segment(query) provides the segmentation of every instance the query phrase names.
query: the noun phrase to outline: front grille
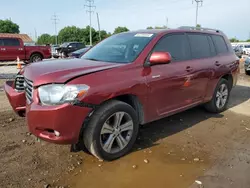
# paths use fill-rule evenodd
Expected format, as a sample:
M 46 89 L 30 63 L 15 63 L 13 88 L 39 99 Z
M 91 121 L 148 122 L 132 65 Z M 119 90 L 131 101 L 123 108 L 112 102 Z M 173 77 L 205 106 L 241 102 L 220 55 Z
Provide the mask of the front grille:
M 22 75 L 17 75 L 15 79 L 15 87 L 16 91 L 21 92 L 25 91 L 24 90 L 24 76 Z
M 29 104 L 32 102 L 33 96 L 33 82 L 29 80 L 26 78 L 24 78 L 25 82 L 25 93 L 28 105 Z

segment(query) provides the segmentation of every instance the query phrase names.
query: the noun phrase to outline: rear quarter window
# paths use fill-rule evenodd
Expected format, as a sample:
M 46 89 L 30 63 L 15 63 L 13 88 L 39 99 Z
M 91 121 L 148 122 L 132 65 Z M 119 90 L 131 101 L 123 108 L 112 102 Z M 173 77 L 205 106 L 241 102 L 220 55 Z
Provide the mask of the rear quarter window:
M 223 37 L 218 35 L 212 35 L 212 39 L 214 43 L 218 54 L 228 53 L 226 52 L 228 52 L 228 48 L 226 43 Z

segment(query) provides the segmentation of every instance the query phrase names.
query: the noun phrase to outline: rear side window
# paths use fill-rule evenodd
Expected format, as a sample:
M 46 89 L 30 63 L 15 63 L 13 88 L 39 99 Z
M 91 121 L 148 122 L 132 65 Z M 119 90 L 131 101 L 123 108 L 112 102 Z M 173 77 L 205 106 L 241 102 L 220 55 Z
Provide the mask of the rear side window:
M 227 45 L 223 37 L 221 36 L 216 35 L 212 35 L 212 38 L 216 48 L 218 54 L 225 53 L 229 52 L 228 51 Z
M 2 39 L 0 39 L 0 46 L 4 46 L 4 44 Z
M 156 52 L 168 52 L 171 54 L 173 61 L 177 61 L 186 60 L 190 59 L 190 49 L 186 36 L 183 34 L 175 34 L 173 35 L 167 35 L 163 38 L 159 40 L 159 41 L 156 45 L 153 51 Z
M 207 36 L 210 47 L 211 56 L 216 56 L 216 51 L 215 46 L 212 40 L 211 36 Z
M 206 58 L 211 56 L 210 51 L 210 47 L 209 42 L 206 35 L 196 34 L 188 34 L 189 42 L 190 40 L 191 50 L 192 58 L 198 59 L 201 58 Z
M 18 39 L 14 39 L 10 38 L 11 39 L 4 38 L 6 39 L 2 39 L 3 41 L 4 46 L 20 46 L 20 43 Z

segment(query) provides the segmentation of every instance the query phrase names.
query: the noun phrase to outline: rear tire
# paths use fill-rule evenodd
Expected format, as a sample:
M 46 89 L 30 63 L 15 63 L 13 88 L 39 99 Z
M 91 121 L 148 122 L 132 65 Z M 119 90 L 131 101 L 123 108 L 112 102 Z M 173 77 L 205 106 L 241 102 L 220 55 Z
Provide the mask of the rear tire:
M 218 83 L 214 92 L 213 97 L 211 101 L 204 105 L 206 110 L 213 113 L 219 113 L 224 111 L 225 110 L 226 110 L 230 95 L 230 88 L 231 88 L 227 80 L 222 78 Z
M 42 61 L 42 59 L 43 59 L 41 55 L 37 53 L 33 54 L 30 58 L 30 63 Z
M 114 160 L 123 156 L 129 152 L 132 148 L 136 140 L 139 128 L 138 118 L 135 111 L 131 106 L 126 103 L 120 101 L 112 100 L 102 105 L 92 116 L 89 122 L 84 131 L 83 140 L 84 138 L 84 143 L 89 152 L 98 158 L 103 160 L 110 161 Z

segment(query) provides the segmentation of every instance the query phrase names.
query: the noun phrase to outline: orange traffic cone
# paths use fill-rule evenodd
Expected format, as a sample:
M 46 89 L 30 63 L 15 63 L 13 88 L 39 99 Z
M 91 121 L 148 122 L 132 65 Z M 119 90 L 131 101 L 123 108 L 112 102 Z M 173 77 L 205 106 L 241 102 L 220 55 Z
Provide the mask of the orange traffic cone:
M 19 57 L 17 57 L 17 69 L 21 69 L 22 67 Z

